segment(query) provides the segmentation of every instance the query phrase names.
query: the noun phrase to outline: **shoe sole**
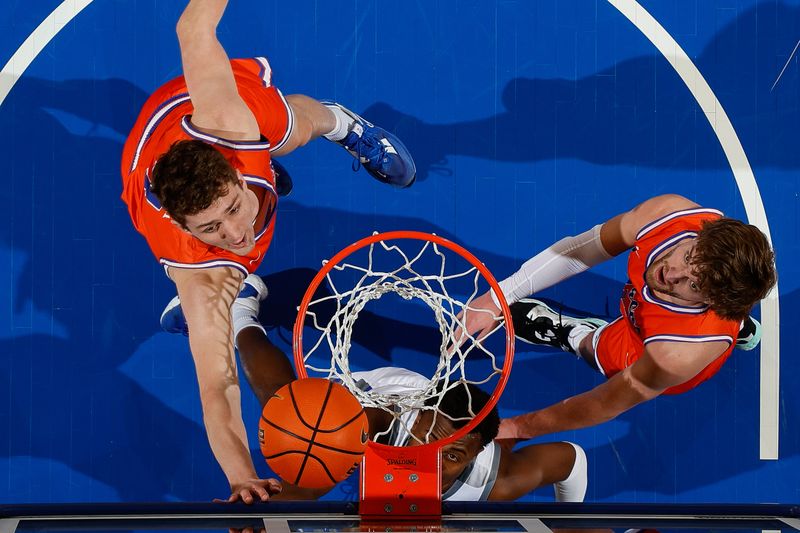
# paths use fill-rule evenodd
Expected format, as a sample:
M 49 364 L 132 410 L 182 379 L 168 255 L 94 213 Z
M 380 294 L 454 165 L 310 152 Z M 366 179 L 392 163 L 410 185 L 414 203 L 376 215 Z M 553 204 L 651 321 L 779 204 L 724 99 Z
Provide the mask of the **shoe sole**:
M 762 338 L 761 329 L 762 328 L 761 324 L 758 320 L 751 316 L 750 319 L 756 324 L 755 343 L 751 340 L 745 343 L 739 344 L 738 339 L 734 342 L 734 348 L 739 350 L 746 351 L 751 351 L 759 346 Z
M 561 317 L 562 320 L 565 319 L 572 321 L 576 321 L 588 323 L 597 327 L 597 328 L 602 327 L 608 324 L 608 322 L 601 319 L 590 317 L 579 318 L 561 314 L 555 311 L 542 301 L 531 298 L 524 298 L 519 301 L 519 303 L 533 303 L 533 304 L 543 308 L 555 317 Z M 547 317 L 552 320 L 552 317 Z
M 176 295 L 167 305 L 162 312 L 159 323 L 163 323 L 164 318 L 167 314 L 180 305 L 180 301 L 179 296 Z

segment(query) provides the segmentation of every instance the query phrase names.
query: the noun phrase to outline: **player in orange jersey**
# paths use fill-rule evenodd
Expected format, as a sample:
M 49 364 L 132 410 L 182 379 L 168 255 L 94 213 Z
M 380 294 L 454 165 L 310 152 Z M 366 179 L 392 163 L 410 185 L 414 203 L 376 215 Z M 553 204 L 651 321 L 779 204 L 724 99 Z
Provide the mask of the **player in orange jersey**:
M 749 317 L 750 309 L 769 292 L 776 282 L 774 255 L 765 236 L 756 227 L 725 217 L 717 210 L 703 208 L 678 195 L 665 195 L 651 199 L 578 236 L 564 238 L 526 262 L 518 272 L 499 283 L 511 307 L 516 335 L 523 341 L 554 346 L 576 354 L 608 379 L 602 385 L 546 408 L 502 421 L 499 438 L 524 439 L 550 433 L 591 426 L 613 419 L 630 408 L 664 393 L 673 394 L 691 389 L 717 372 L 739 341 L 755 347 L 750 337 L 759 324 Z M 560 315 L 539 301 L 525 298 L 629 249 L 628 278 L 620 303 L 621 316 L 610 324 L 594 319 L 577 319 Z M 500 315 L 497 304 L 488 292 L 475 300 L 465 318 L 465 330 L 479 335 L 494 324 L 493 316 Z
M 399 139 L 336 103 L 322 103 L 302 95 L 283 96 L 272 83 L 270 64 L 263 58 L 230 61 L 215 34 L 226 5 L 226 0 L 191 0 L 176 24 L 184 75 L 163 85 L 148 99 L 124 147 L 122 162 L 123 197 L 135 226 L 176 285 L 179 297 L 173 300 L 162 315 L 162 326 L 171 331 L 187 331 L 197 373 L 204 421 L 212 450 L 231 486 L 230 501 L 265 500 L 281 487 L 277 481 L 259 479 L 251 459 L 242 417 L 234 343 L 238 347 L 245 374 L 262 404 L 275 390 L 295 377 L 286 356 L 269 342 L 257 319 L 260 301 L 266 297 L 266 286 L 253 273 L 263 260 L 273 234 L 281 180 L 276 179 L 271 157 L 286 154 L 320 136 L 341 144 L 374 178 L 398 187 L 409 187 L 415 179 L 414 162 Z

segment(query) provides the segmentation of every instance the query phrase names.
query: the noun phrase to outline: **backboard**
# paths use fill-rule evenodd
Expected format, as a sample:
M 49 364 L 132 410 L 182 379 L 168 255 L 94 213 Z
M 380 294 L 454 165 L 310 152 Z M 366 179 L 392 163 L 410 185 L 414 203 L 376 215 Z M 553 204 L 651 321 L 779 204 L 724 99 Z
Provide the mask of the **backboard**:
M 567 529 L 575 531 L 602 531 L 653 530 L 661 532 L 679 530 L 683 532 L 716 530 L 733 531 L 800 531 L 800 506 L 771 504 L 737 505 L 666 504 L 660 505 L 612 504 L 568 504 L 444 502 L 441 519 L 427 522 L 399 521 L 368 522 L 360 517 L 357 503 L 325 502 L 286 502 L 273 501 L 254 505 L 190 503 L 150 504 L 77 504 L 0 506 L 0 533 L 20 533 L 34 531 L 196 531 L 252 528 L 270 533 L 295 533 L 359 531 L 469 532 L 519 532 L 542 533 Z

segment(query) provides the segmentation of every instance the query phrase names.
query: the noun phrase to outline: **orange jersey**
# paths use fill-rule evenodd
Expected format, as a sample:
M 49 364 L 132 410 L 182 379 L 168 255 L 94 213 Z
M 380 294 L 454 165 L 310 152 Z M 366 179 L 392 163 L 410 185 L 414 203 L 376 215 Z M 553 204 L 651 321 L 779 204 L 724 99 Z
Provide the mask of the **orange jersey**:
M 280 91 L 271 85 L 271 70 L 266 58 L 231 60 L 239 94 L 256 117 L 261 135 L 260 141 L 231 141 L 202 132 L 191 124 L 193 108 L 184 78 L 180 77 L 168 82 L 154 92 L 145 104 L 124 146 L 121 167 L 123 182 L 122 199 L 127 205 L 134 226 L 146 239 L 157 260 L 166 267 L 203 268 L 226 266 L 235 268 L 246 274 L 254 272 L 263 259 L 273 236 L 277 198 L 270 154 L 284 145 L 291 134 L 293 122 L 292 112 Z M 255 225 L 255 247 L 245 257 L 204 243 L 175 226 L 150 189 L 150 176 L 157 161 L 176 141 L 198 139 L 214 145 L 242 175 L 259 200 L 259 212 Z
M 719 219 L 723 213 L 713 209 L 695 208 L 672 213 L 653 222 L 641 229 L 629 257 L 628 270 L 629 281 L 624 287 L 620 305 L 622 316 L 604 328 L 600 333 L 596 351 L 597 361 L 606 377 L 610 377 L 634 363 L 642 355 L 645 345 L 652 342 L 728 342 L 729 348 L 689 381 L 665 390 L 666 394 L 677 394 L 693 388 L 713 375 L 720 369 L 732 351 L 740 326 L 738 322 L 723 319 L 707 306 L 689 307 L 662 300 L 645 283 L 645 271 L 658 255 L 686 239 L 695 237 L 704 222 Z

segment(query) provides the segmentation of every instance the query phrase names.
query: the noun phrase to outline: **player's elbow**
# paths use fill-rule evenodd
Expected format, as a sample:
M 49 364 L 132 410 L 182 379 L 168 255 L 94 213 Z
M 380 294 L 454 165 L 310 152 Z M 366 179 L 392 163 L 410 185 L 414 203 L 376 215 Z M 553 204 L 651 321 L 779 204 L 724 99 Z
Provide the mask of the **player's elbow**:
M 182 49 L 191 43 L 194 36 L 197 32 L 197 29 L 192 24 L 181 17 L 176 24 L 176 34 L 180 45 Z
M 185 11 L 176 24 L 176 33 L 180 44 L 182 48 L 204 36 L 209 36 L 214 35 L 215 31 L 214 27 L 207 24 L 197 17 L 193 16 L 191 12 Z
M 664 388 L 651 386 L 638 379 L 627 369 L 622 373 L 622 377 L 627 389 L 626 402 L 629 408 L 653 399 L 660 395 L 664 390 Z

